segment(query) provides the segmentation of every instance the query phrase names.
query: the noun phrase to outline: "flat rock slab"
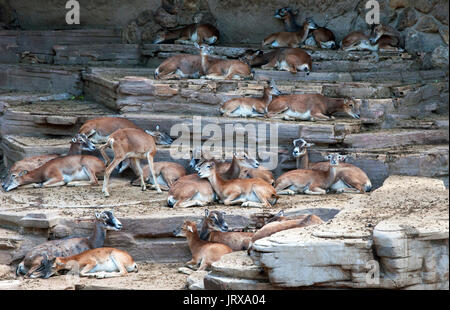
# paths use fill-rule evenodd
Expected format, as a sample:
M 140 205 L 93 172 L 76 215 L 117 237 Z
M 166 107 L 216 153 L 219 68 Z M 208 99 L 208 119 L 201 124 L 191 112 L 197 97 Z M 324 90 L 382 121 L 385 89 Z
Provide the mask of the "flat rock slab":
M 262 281 L 244 279 L 236 278 L 231 278 L 217 275 L 210 273 L 205 276 L 204 281 L 204 286 L 206 290 L 270 290 L 277 289 L 268 282 Z
M 212 263 L 211 270 L 214 275 L 219 275 L 228 277 L 233 278 L 238 278 L 254 280 L 267 280 L 268 277 L 263 268 L 254 264 L 252 260 L 248 255 L 246 251 L 239 251 L 224 255 L 219 261 Z

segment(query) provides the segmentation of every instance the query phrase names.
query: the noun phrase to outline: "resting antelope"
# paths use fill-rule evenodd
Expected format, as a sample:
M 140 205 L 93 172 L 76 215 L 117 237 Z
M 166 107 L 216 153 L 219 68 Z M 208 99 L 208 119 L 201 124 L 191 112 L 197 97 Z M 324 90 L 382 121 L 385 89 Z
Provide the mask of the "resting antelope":
M 182 236 L 187 238 L 187 239 L 192 256 L 192 259 L 185 264 L 192 268 L 200 264 L 198 270 L 204 270 L 209 267 L 210 267 L 212 263 L 220 260 L 223 255 L 227 254 L 232 252 L 232 249 L 228 246 L 224 244 L 216 243 L 205 241 L 200 239 L 195 222 L 185 221 L 182 227 L 174 232 L 174 236 Z
M 399 32 L 394 28 L 387 25 L 381 24 L 377 24 L 373 29 L 370 38 L 370 43 L 377 46 L 379 50 L 396 51 L 403 51 L 403 49 L 399 47 L 401 41 L 401 37 Z
M 310 30 L 318 28 L 311 19 L 307 19 L 299 30 L 295 32 L 280 32 L 274 33 L 265 38 L 262 43 L 262 46 L 269 45 L 274 48 L 283 47 L 298 47 L 305 41 L 308 36 Z
M 232 99 L 226 102 L 221 106 L 220 111 L 225 117 L 255 117 L 262 116 L 266 113 L 266 109 L 268 105 L 272 100 L 272 96 L 277 96 L 281 94 L 274 82 L 273 79 L 268 86 L 264 87 L 263 97 L 259 98 L 248 98 L 250 97 L 238 98 Z
M 94 229 L 90 237 L 68 238 L 57 240 L 48 241 L 33 248 L 28 252 L 26 254 L 24 258 L 17 267 L 16 274 L 31 278 L 47 278 L 52 275 L 45 262 L 56 257 L 64 257 L 78 254 L 87 250 L 103 247 L 107 231 L 110 230 L 117 231 L 121 230 L 122 226 L 120 222 L 114 215 L 112 211 L 104 211 L 100 213 L 94 212 Z
M 312 36 L 314 39 L 314 44 L 316 44 L 318 48 L 324 48 L 333 49 L 336 45 L 335 41 L 335 37 L 332 31 L 327 28 L 323 27 L 318 27 L 312 30 Z M 293 10 L 289 7 L 284 7 L 277 10 L 274 16 L 276 18 L 283 20 L 286 32 L 295 32 L 300 30 L 302 27 L 298 25 L 295 20 L 295 16 L 298 14 L 298 10 Z M 307 39 L 304 43 L 308 43 Z
M 169 190 L 169 194 L 167 199 L 169 207 L 181 207 L 204 206 L 215 201 L 215 193 L 209 181 L 199 178 L 198 174 L 192 174 L 179 178 Z M 222 178 L 233 179 L 246 177 L 248 171 L 243 172 L 243 169 L 248 168 L 256 168 L 259 166 L 259 162 L 244 153 L 243 155 L 234 154 L 233 159 L 231 163 L 223 163 L 223 165 L 219 162 L 213 159 L 210 160 L 218 166 L 222 166 L 222 172 L 219 172 Z M 206 161 L 202 160 L 199 162 L 193 162 L 195 170 L 200 170 L 201 165 Z
M 68 155 L 50 160 L 42 166 L 32 171 L 22 171 L 15 177 L 11 177 L 8 182 L 3 184 L 4 191 L 9 191 L 21 186 L 31 184 L 35 184 L 34 187 L 51 187 L 67 185 L 72 186 L 95 185 L 99 185 L 97 175 L 102 175 L 105 170 L 105 164 L 99 158 L 89 155 Z
M 102 247 L 102 248 L 91 249 L 78 254 L 66 257 L 57 257 L 50 260 L 46 263 L 50 266 L 50 275 L 57 273 L 62 270 L 79 270 L 79 276 L 84 277 L 95 277 L 98 279 L 124 276 L 131 272 L 138 272 L 138 267 L 131 256 L 125 251 L 113 248 Z
M 200 44 L 205 43 L 211 45 L 217 43 L 219 36 L 219 31 L 213 25 L 209 24 L 192 24 L 176 29 L 166 30 L 162 30 L 157 33 L 155 39 L 153 43 L 156 44 L 177 40 L 184 44 L 193 44 L 194 42 Z
M 373 188 L 370 180 L 364 171 L 354 165 L 343 162 L 340 162 L 337 169 L 336 180 L 330 188 L 338 193 L 346 192 L 347 193 L 363 193 L 368 192 Z M 293 155 L 297 160 L 297 169 L 309 169 L 325 171 L 329 169 L 330 164 L 326 162 L 309 163 L 308 148 L 315 144 L 309 143 L 302 139 L 297 139 L 293 141 L 294 146 Z M 342 155 L 344 161 L 347 156 Z
M 178 163 L 170 162 L 155 162 L 154 164 L 155 174 L 157 181 L 160 186 L 162 190 L 168 191 L 173 184 L 180 178 L 186 175 L 186 169 Z M 146 183 L 150 183 L 154 187 L 153 181 L 150 177 L 150 170 L 148 165 L 144 165 L 142 169 L 143 171 L 144 179 Z M 140 180 L 138 179 L 132 181 L 131 184 L 139 186 L 138 181 Z
M 342 40 L 341 44 L 341 48 L 345 51 L 354 51 L 365 50 L 374 51 L 378 50 L 378 46 L 377 45 L 373 45 L 370 43 L 370 39 L 367 35 L 360 31 L 354 31 L 349 34 Z
M 354 118 L 359 119 L 360 117 L 360 104 L 350 98 L 332 98 L 324 96 L 320 94 L 296 94 L 292 95 L 280 96 L 271 101 L 267 109 L 266 117 L 273 118 L 282 118 L 288 120 L 308 120 L 312 121 L 321 120 L 329 120 L 333 118 L 328 115 L 340 112 L 345 113 Z
M 341 155 L 336 153 L 328 155 L 326 158 L 330 161 L 330 165 L 327 171 L 307 169 L 299 169 L 290 171 L 283 174 L 275 181 L 275 188 L 278 195 L 293 195 L 300 193 L 314 195 L 319 195 L 326 194 L 328 190 L 334 183 L 336 179 L 338 162 L 344 159 Z
M 216 211 L 210 211 L 206 209 L 200 234 L 200 238 L 206 241 L 224 244 L 230 247 L 234 251 L 247 250 L 254 234 L 250 232 L 229 232 L 227 223 L 224 219 L 224 212 Z
M 239 60 L 235 60 L 221 59 L 210 56 L 213 51 L 213 47 L 204 45 L 200 46 L 197 44 L 194 45 L 201 50 L 201 64 L 204 76 L 204 78 L 211 79 L 236 79 L 240 80 L 245 79 L 249 79 L 253 77 L 251 70 L 249 66 L 243 62 Z
M 262 69 L 275 69 L 288 71 L 294 74 L 297 73 L 297 70 L 306 72 L 308 75 L 312 68 L 312 60 L 310 55 L 302 49 L 298 48 L 281 48 L 265 53 L 260 50 L 246 54 L 241 59 L 251 66 L 261 66 Z
M 98 144 L 105 143 L 110 135 L 117 130 L 127 128 L 141 129 L 141 128 L 128 119 L 120 117 L 101 117 L 86 121 L 79 129 L 79 134 L 83 134 L 87 136 L 92 142 Z M 146 130 L 146 132 L 154 137 L 156 144 L 165 145 L 170 145 L 173 141 L 170 136 L 161 131 L 158 124 L 156 127 L 154 131 Z
M 203 75 L 202 66 L 202 61 L 200 55 L 175 55 L 165 60 L 159 65 L 155 71 L 154 76 L 155 79 L 171 79 L 194 78 L 198 78 Z
M 157 151 L 155 141 L 153 137 L 140 129 L 128 128 L 120 129 L 112 133 L 105 144 L 99 147 L 100 152 L 108 164 L 105 172 L 103 186 L 102 190 L 105 196 L 109 197 L 108 185 L 110 176 L 112 172 L 119 163 L 128 158 L 132 160 L 134 166 L 138 171 L 141 182 L 141 189 L 146 190 L 143 172 L 140 163 L 140 159 L 147 159 L 153 182 L 158 193 L 162 193 L 159 184 L 156 179 L 153 159 Z M 106 148 L 111 148 L 114 153 L 114 158 L 112 162 L 106 153 Z
M 224 180 L 218 173 L 214 162 L 208 161 L 201 166 L 198 172 L 199 178 L 207 178 L 220 200 L 226 205 L 240 204 L 241 206 L 258 207 L 270 207 L 275 204 L 278 198 L 274 188 L 269 184 L 261 179 L 257 178 Z

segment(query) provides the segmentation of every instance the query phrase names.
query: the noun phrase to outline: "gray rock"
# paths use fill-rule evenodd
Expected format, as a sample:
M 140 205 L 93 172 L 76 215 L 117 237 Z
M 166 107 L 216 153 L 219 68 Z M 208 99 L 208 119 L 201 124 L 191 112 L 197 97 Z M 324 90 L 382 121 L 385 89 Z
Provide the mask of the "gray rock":
M 432 63 L 435 67 L 439 67 L 448 70 L 449 66 L 449 51 L 448 47 L 443 46 L 439 46 L 433 51 L 432 56 Z
M 399 14 L 397 26 L 397 30 L 402 31 L 413 26 L 417 21 L 417 16 L 415 10 L 411 8 L 406 8 Z
M 433 18 L 429 16 L 424 16 L 426 17 L 421 18 L 419 22 L 417 24 L 415 28 L 416 30 L 427 33 L 436 33 L 439 31 L 439 27 L 438 25 Z
M 414 7 L 419 11 L 426 14 L 430 12 L 433 8 L 437 1 L 438 0 L 414 0 L 413 3 L 414 3 Z

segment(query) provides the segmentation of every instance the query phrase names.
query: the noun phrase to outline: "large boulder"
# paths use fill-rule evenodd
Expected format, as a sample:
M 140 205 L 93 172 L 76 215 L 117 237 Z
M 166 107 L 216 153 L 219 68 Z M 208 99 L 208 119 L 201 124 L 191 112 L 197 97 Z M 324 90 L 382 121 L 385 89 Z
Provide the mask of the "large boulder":
M 432 56 L 432 62 L 433 66 L 442 68 L 448 70 L 449 66 L 449 51 L 448 47 L 443 46 L 439 46 L 433 51 Z

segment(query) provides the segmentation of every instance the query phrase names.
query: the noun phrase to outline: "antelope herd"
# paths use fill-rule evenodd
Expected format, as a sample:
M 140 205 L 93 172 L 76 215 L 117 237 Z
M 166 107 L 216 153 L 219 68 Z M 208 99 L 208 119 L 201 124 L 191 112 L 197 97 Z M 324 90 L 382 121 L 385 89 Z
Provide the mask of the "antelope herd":
M 119 117 L 104 117 L 89 120 L 81 126 L 77 135 L 70 141 L 71 145 L 68 155 L 47 155 L 32 157 L 15 163 L 2 183 L 3 190 L 8 191 L 21 187 L 41 187 L 94 185 L 99 186 L 98 178 L 103 178 L 102 192 L 106 198 L 110 195 L 108 186 L 111 174 L 131 168 L 137 177 L 130 182 L 145 191 L 148 184 L 159 193 L 167 191 L 167 206 L 171 208 L 203 207 L 216 202 L 229 206 L 273 208 L 283 195 L 307 194 L 312 195 L 323 195 L 330 192 L 363 193 L 371 191 L 372 185 L 364 170 L 343 161 L 348 157 L 337 153 L 327 154 L 325 162 L 309 163 L 308 150 L 315 145 L 301 138 L 293 141 L 292 157 L 297 161 L 297 169 L 286 172 L 277 178 L 256 159 L 243 152 L 234 152 L 232 162 L 223 161 L 202 150 L 193 150 L 189 168 L 175 162 L 153 162 L 158 149 L 156 145 L 169 145 L 174 140 L 157 126 L 155 130 L 144 130 L 128 119 Z M 313 70 L 311 55 L 300 47 L 306 44 L 334 50 L 338 47 L 332 30 L 317 26 L 310 17 L 299 26 L 295 21 L 296 11 L 286 6 L 276 11 L 275 18 L 283 20 L 286 32 L 272 33 L 261 44 L 275 49 L 271 51 L 249 50 L 239 59 L 232 60 L 214 56 L 214 46 L 220 39 L 219 31 L 211 24 L 197 24 L 159 32 L 154 43 L 175 42 L 194 45 L 200 52 L 196 55 L 179 55 L 168 58 L 155 70 L 154 79 L 206 78 L 211 79 L 253 79 L 253 68 L 285 70 L 295 74 L 299 71 L 309 72 Z M 72 263 L 80 265 L 80 275 L 100 278 L 124 275 L 139 270 L 132 257 L 124 251 L 103 247 L 107 230 L 121 230 L 122 225 L 109 210 L 101 213 L 95 213 L 93 235 L 87 238 L 72 238 L 50 241 L 33 248 L 18 266 L 16 273 L 31 278 L 47 278 L 60 271 L 73 268 Z M 255 241 L 282 230 L 323 223 L 321 219 L 313 215 L 288 218 L 280 215 L 255 232 L 229 232 L 223 212 L 206 210 L 199 232 L 195 222 L 187 220 L 173 235 L 186 237 L 193 257 L 186 265 L 203 270 L 231 251 L 249 250 Z M 360 103 L 351 98 L 332 98 L 319 94 L 299 94 L 283 95 L 272 79 L 264 88 L 262 97 L 235 98 L 221 104 L 219 110 L 223 117 L 258 117 L 289 120 L 313 121 L 334 119 L 334 113 L 343 113 L 357 120 L 360 116 Z M 370 36 L 358 30 L 349 34 L 340 43 L 341 50 L 390 50 L 401 51 L 399 33 L 389 25 L 372 27 Z M 81 152 L 100 151 L 104 160 Z M 107 152 L 110 147 L 114 156 L 111 161 Z

